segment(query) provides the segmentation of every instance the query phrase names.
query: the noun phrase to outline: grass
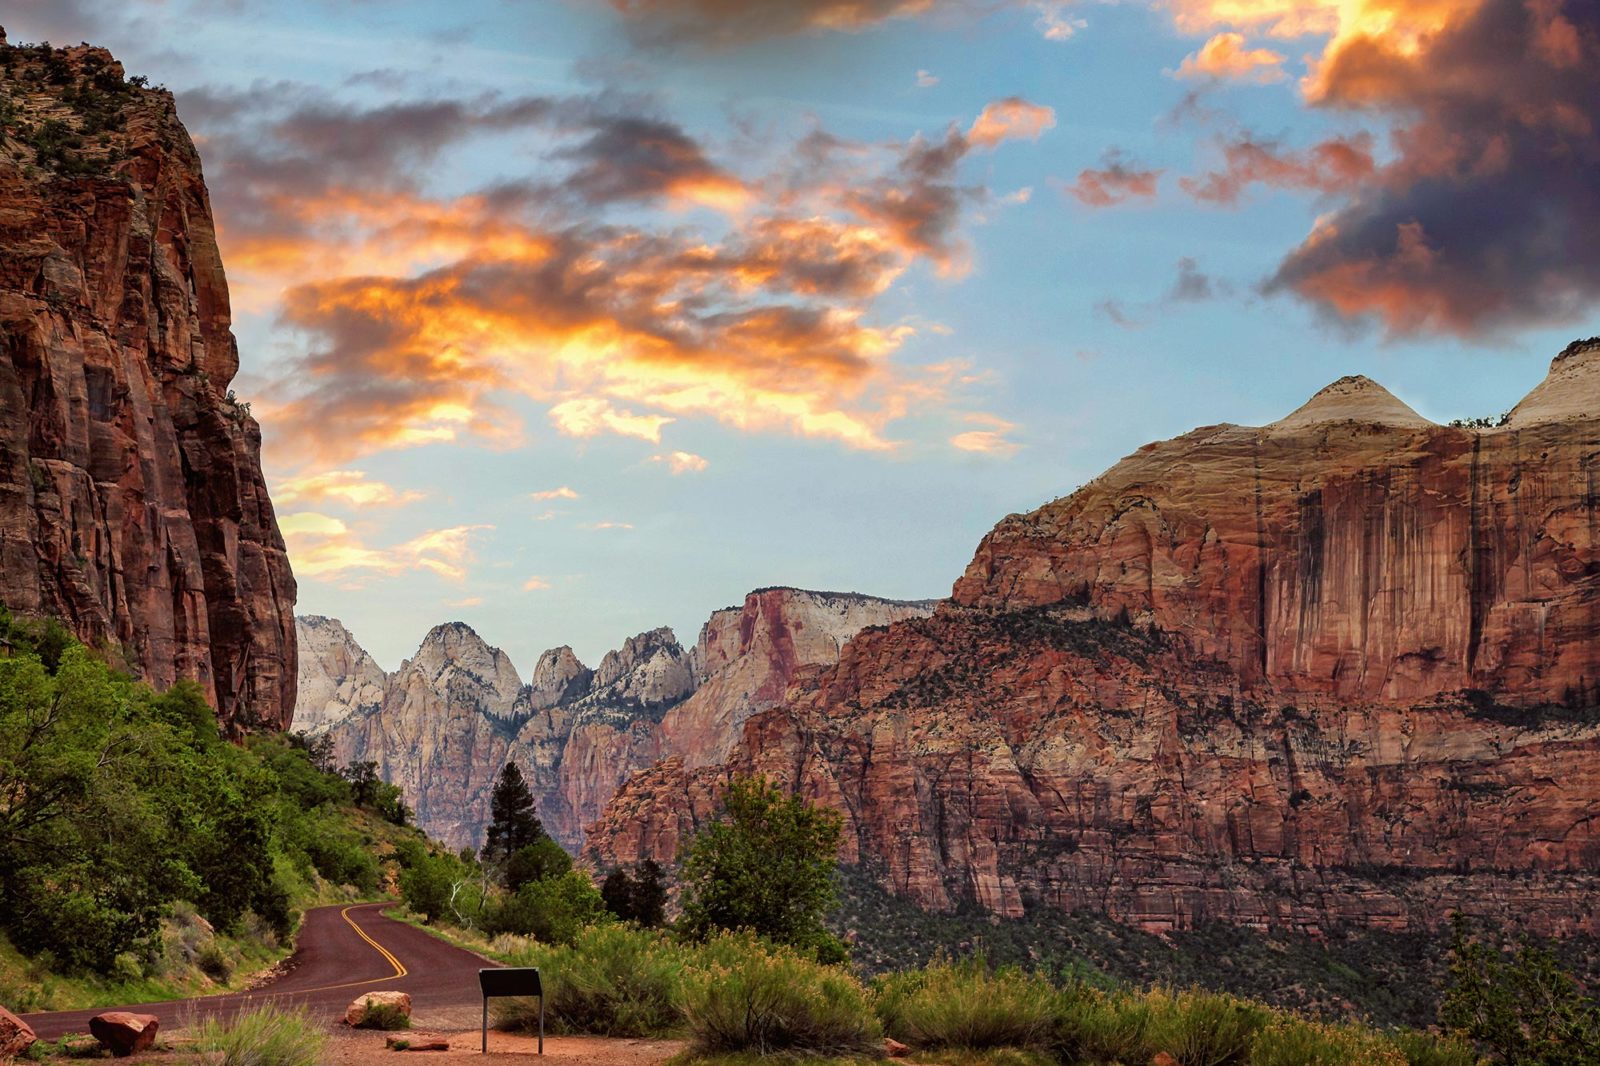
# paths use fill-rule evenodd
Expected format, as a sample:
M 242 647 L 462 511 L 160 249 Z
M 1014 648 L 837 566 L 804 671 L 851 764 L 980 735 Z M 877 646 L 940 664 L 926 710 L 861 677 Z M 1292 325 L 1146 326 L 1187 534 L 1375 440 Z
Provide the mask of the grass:
M 680 991 L 693 953 L 662 934 L 618 923 L 588 926 L 572 946 L 532 944 L 507 954 L 512 965 L 539 966 L 545 994 L 546 1021 L 554 1031 L 618 1037 L 666 1036 L 682 1030 Z M 537 1025 L 537 1001 L 512 999 L 496 1010 L 498 1028 L 531 1029 Z
M 1047 979 L 1010 966 L 992 971 L 981 955 L 957 962 L 940 962 L 921 970 L 888 975 L 873 983 L 874 1006 L 890 1036 L 919 1048 L 948 1049 L 1036 1048 L 1049 1044 L 1058 993 Z
M 208 1019 L 196 1027 L 196 1047 L 201 1051 L 218 1055 L 214 1066 L 320 1066 L 328 1039 L 323 1026 L 303 1010 L 287 1010 L 266 1004 L 226 1021 Z
M 688 1022 L 693 1051 L 702 1055 L 753 1053 L 758 1055 L 851 1056 L 882 1054 L 882 1029 L 865 988 L 846 969 L 820 964 L 790 949 L 765 945 L 753 938 L 727 935 L 706 946 L 705 968 L 691 970 L 685 979 L 683 1010 Z

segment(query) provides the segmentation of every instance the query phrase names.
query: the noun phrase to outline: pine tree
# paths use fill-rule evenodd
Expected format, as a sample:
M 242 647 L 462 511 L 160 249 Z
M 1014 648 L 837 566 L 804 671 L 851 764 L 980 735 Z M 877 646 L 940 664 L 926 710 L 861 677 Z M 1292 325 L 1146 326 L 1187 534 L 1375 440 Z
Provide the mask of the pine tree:
M 541 821 L 534 812 L 535 801 L 515 762 L 508 762 L 503 769 L 491 796 L 491 817 L 481 854 L 485 864 L 499 864 L 521 849 L 537 842 L 544 834 Z

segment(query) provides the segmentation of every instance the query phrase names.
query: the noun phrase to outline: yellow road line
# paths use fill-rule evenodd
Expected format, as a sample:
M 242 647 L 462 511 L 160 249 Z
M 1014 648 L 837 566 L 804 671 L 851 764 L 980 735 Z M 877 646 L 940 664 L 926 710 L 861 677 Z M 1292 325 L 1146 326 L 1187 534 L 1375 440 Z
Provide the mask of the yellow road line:
M 354 905 L 341 910 L 341 916 L 359 936 L 376 950 L 394 967 L 395 973 L 389 978 L 381 979 L 386 980 L 407 976 L 408 972 L 407 968 L 390 952 L 358 926 L 349 916 L 349 911 L 354 909 Z

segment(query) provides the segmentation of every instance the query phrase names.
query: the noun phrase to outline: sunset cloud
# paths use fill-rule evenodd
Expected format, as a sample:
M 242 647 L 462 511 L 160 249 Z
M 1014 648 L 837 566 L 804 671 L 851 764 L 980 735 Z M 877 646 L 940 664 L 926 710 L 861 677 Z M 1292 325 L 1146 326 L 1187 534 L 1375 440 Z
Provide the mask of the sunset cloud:
M 600 521 L 582 525 L 578 528 L 590 531 L 631 530 L 635 528 L 632 523 L 613 521 Z
M 973 414 L 966 416 L 966 422 L 983 427 L 962 432 L 951 437 L 949 443 L 955 448 L 962 451 L 1007 458 L 1020 450 L 1020 445 L 1007 438 L 1007 434 L 1017 428 L 1014 423 L 989 414 Z
M 1101 168 L 1087 168 L 1081 171 L 1073 183 L 1060 186 L 1063 192 L 1089 207 L 1100 208 L 1112 207 L 1137 199 L 1152 199 L 1157 195 L 1158 185 L 1162 170 L 1142 168 L 1124 158 L 1120 151 L 1112 149 L 1103 157 Z
M 1039 136 L 1055 122 L 1052 110 L 1013 96 L 994 101 L 964 130 L 953 124 L 937 139 L 917 135 L 901 144 L 851 144 L 815 130 L 765 173 L 736 177 L 678 126 L 655 115 L 619 113 L 623 98 L 498 98 L 387 105 L 371 112 L 382 137 L 357 133 L 363 112 L 307 102 L 285 90 L 279 114 L 262 126 L 227 130 L 213 141 L 240 208 L 221 238 L 245 298 L 268 299 L 303 353 L 259 401 L 278 431 L 268 444 L 303 468 L 394 448 L 475 440 L 496 447 L 516 446 L 527 431 L 516 411 L 518 398 L 545 405 L 551 426 L 569 436 L 621 435 L 659 444 L 663 428 L 685 418 L 709 418 L 746 432 L 786 431 L 874 451 L 894 447 L 887 426 L 914 408 L 942 405 L 945 395 L 895 359 L 914 328 L 870 320 L 874 301 L 918 261 L 952 277 L 967 266 L 960 226 L 968 207 L 993 201 L 985 187 L 961 183 L 959 169 L 972 150 Z M 417 164 L 471 131 L 526 129 L 555 138 L 554 173 L 444 199 L 426 194 Z M 648 219 L 632 207 L 680 202 L 718 208 L 710 217 Z M 221 97 L 203 103 L 225 117 L 233 104 Z M 345 132 L 379 159 L 338 143 Z M 604 219 L 614 203 L 623 217 Z
M 709 464 L 706 459 L 698 455 L 683 451 L 675 451 L 668 454 L 659 454 L 651 457 L 651 462 L 665 464 L 671 474 L 678 475 L 706 470 Z
M 1210 78 L 1253 81 L 1265 84 L 1284 80 L 1287 76 L 1283 69 L 1285 56 L 1268 48 L 1248 48 L 1244 35 L 1234 32 L 1224 32 L 1211 37 L 1200 50 L 1184 59 L 1175 75 L 1180 78 Z
M 1198 200 L 1225 206 L 1236 205 L 1247 188 L 1254 183 L 1278 188 L 1333 193 L 1353 191 L 1372 179 L 1376 171 L 1370 134 L 1361 133 L 1346 137 L 1331 138 L 1304 152 L 1294 152 L 1248 134 L 1222 145 L 1226 167 L 1199 177 L 1180 178 L 1180 186 Z
M 471 539 L 476 533 L 494 528 L 486 525 L 465 525 L 430 531 L 388 549 L 367 545 L 361 536 L 339 519 L 313 512 L 300 512 L 282 516 L 278 522 L 294 562 L 296 577 L 322 581 L 379 575 L 396 575 L 416 570 L 429 571 L 454 582 L 466 579 L 466 565 L 472 560 Z
M 303 505 L 324 502 L 337 502 L 352 506 L 389 506 L 406 504 L 425 498 L 423 493 L 412 491 L 399 491 L 382 482 L 369 479 L 364 472 L 356 470 L 332 470 L 289 478 L 278 482 L 274 492 L 274 501 L 277 506 Z
M 522 590 L 527 592 L 543 590 L 551 588 L 551 584 L 546 578 L 536 575 L 523 582 L 522 586 Z
M 631 24 L 640 40 L 650 43 L 687 42 L 716 47 L 799 34 L 834 32 L 859 32 L 893 19 L 939 12 L 972 10 L 969 0 L 610 0 L 611 5 Z
M 1056 125 L 1054 108 L 1031 103 L 1019 97 L 1014 96 L 988 103 L 967 132 L 966 139 L 972 145 L 989 149 L 1008 139 L 1036 140 L 1047 130 Z
M 575 500 L 579 498 L 579 494 L 568 486 L 564 485 L 554 489 L 538 491 L 530 494 L 531 499 L 538 501 L 545 501 L 558 499 L 567 500 Z

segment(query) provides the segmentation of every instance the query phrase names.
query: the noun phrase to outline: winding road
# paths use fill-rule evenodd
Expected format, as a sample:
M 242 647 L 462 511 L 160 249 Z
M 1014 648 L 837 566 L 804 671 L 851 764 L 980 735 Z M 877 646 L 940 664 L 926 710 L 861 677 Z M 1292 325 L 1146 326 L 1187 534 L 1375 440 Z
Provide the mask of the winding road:
M 53 1039 L 70 1032 L 87 1033 L 89 1019 L 105 1010 L 125 1010 L 156 1015 L 165 1029 L 180 1028 L 206 1017 L 229 1016 L 266 1001 L 304 1008 L 317 1015 L 326 1015 L 330 1022 L 341 1017 L 347 1005 L 365 990 L 398 990 L 411 994 L 415 1024 L 425 1028 L 468 1028 L 477 1026 L 481 1007 L 477 970 L 498 965 L 380 913 L 392 902 L 314 908 L 305 912 L 295 950 L 280 975 L 248 992 L 22 1016 L 41 1039 Z

